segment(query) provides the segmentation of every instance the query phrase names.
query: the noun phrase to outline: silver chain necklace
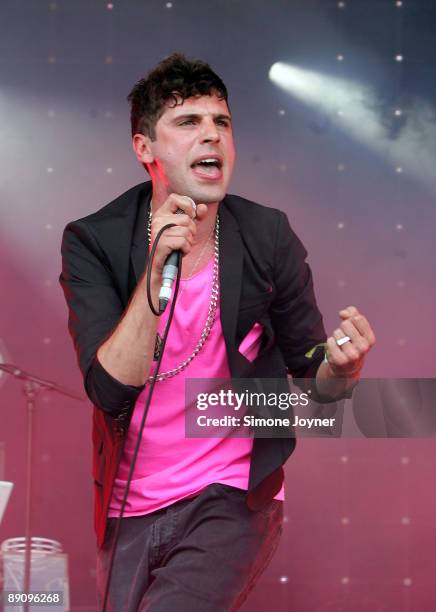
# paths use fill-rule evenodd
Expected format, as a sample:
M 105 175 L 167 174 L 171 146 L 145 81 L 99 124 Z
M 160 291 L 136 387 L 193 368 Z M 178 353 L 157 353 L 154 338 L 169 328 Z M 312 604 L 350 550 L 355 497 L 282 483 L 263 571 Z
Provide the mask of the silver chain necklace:
M 214 256 L 213 270 L 210 299 L 207 317 L 203 330 L 197 343 L 191 354 L 177 367 L 167 371 L 159 373 L 156 378 L 157 381 L 165 380 L 174 376 L 184 370 L 200 351 L 209 335 L 215 319 L 219 295 L 219 217 L 217 213 L 215 225 Z M 155 359 L 158 358 L 162 343 L 162 337 L 157 332 L 155 354 Z M 148 244 L 151 245 L 151 229 L 152 213 L 150 210 L 147 227 Z M 194 267 L 196 268 L 203 253 L 203 250 Z M 190 273 L 189 279 L 193 275 L 194 269 Z M 149 376 L 148 382 L 152 381 L 153 377 Z

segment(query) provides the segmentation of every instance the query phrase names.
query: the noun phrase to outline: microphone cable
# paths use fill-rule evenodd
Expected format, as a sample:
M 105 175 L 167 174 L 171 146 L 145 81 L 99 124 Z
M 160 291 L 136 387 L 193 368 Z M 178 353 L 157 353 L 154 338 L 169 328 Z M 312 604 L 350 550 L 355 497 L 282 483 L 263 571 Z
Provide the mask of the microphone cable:
M 110 557 L 105 586 L 102 612 L 106 612 L 109 593 L 116 551 L 120 533 L 121 523 L 123 516 L 138 454 L 142 438 L 143 431 L 145 423 L 164 352 L 167 338 L 173 317 L 181 276 L 181 265 L 179 265 L 176 280 L 173 299 L 164 333 L 155 371 L 152 377 L 149 390 L 140 425 L 138 435 L 125 489 L 119 515 L 116 520 L 115 530 L 110 553 Z M 152 247 L 147 268 L 147 297 L 149 306 L 155 316 L 160 316 L 161 312 L 156 311 L 152 302 L 151 293 L 151 269 L 156 249 L 159 241 L 164 231 L 176 225 L 177 224 L 167 224 L 161 228 L 157 235 Z

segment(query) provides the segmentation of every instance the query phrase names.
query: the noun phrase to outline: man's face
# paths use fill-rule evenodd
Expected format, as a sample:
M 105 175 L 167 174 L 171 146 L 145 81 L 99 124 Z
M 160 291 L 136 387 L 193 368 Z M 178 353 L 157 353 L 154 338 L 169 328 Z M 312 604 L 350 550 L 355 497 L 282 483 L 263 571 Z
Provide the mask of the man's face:
M 147 163 L 153 180 L 153 190 L 158 189 L 163 196 L 175 193 L 188 196 L 198 203 L 212 203 L 221 201 L 226 193 L 233 171 L 235 156 L 231 118 L 226 102 L 215 95 L 187 98 L 182 104 L 167 108 L 157 122 L 155 128 L 156 139 L 148 143 L 152 161 Z

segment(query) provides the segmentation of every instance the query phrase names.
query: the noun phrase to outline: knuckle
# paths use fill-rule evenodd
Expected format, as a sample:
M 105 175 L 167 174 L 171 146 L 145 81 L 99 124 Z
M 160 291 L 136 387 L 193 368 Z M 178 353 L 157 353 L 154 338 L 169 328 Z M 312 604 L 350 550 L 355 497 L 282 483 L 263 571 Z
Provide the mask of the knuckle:
M 342 366 L 346 365 L 348 361 L 347 357 L 342 353 L 343 352 L 339 353 L 335 359 L 337 365 Z
M 354 348 L 350 348 L 348 354 L 349 359 L 353 361 L 357 361 L 360 357 L 360 355 L 358 351 Z
M 362 352 L 366 353 L 369 350 L 370 346 L 369 342 L 364 338 L 359 342 L 359 348 Z

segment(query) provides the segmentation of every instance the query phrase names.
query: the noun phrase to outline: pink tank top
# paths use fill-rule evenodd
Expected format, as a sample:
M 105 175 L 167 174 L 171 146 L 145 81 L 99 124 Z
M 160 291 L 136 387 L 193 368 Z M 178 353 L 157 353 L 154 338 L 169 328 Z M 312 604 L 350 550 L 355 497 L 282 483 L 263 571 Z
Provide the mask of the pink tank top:
M 188 366 L 174 377 L 156 383 L 146 422 L 124 513 L 126 517 L 146 514 L 198 493 L 208 485 L 214 483 L 221 483 L 247 490 L 251 452 L 253 440 L 249 438 L 224 437 L 220 438 L 185 438 L 185 378 L 230 378 L 218 304 L 214 322 L 210 334 L 200 352 Z M 164 372 L 178 366 L 191 354 L 197 343 L 206 322 L 212 281 L 213 263 L 212 259 L 207 266 L 189 279 L 181 280 L 179 295 L 160 370 Z M 109 517 L 117 516 L 119 512 L 149 387 L 147 384 L 136 402 L 123 453 L 115 482 L 109 509 Z M 257 323 L 238 348 L 248 359 L 253 360 L 257 356 L 263 328 Z M 169 305 L 159 321 L 159 333 L 163 334 L 170 309 Z M 283 486 L 276 499 L 285 499 Z

